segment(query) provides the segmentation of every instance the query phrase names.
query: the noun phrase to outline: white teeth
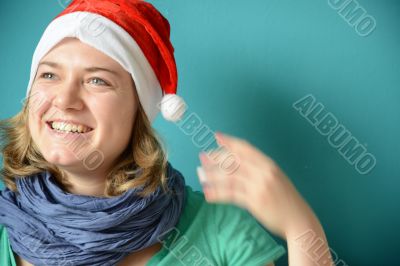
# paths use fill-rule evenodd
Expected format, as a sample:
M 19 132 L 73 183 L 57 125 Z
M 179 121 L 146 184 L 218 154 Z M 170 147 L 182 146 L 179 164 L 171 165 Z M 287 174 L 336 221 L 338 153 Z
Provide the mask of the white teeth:
M 82 125 L 77 125 L 69 124 L 62 122 L 52 122 L 51 125 L 52 128 L 57 130 L 60 131 L 72 132 L 83 133 L 90 131 L 91 130 L 87 127 Z

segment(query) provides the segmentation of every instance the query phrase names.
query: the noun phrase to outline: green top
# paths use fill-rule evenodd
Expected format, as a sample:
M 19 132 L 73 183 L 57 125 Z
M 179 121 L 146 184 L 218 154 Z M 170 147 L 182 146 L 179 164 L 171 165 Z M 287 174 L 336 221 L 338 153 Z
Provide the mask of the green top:
M 16 263 L 13 252 L 9 243 L 8 235 L 6 230 L 4 226 L 0 224 L 0 265 L 9 266 L 17 266 Z
M 146 266 L 192 265 L 204 266 L 208 265 L 251 266 L 264 266 L 274 261 L 286 253 L 285 248 L 277 243 L 265 229 L 246 210 L 231 204 L 215 204 L 205 201 L 203 193 L 197 191 L 193 191 L 191 187 L 187 186 L 187 202 L 176 227 L 167 232 L 162 247 L 150 260 Z M 6 228 L 0 224 L 0 266 L 16 266 L 15 259 L 9 241 Z

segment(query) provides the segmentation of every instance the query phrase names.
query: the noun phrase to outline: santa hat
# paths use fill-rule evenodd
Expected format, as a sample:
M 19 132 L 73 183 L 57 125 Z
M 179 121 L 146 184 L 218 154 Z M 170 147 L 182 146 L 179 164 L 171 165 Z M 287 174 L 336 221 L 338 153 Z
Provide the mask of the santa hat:
M 66 37 L 74 37 L 104 53 L 119 63 L 124 69 L 130 73 L 135 83 L 139 99 L 150 122 L 154 121 L 160 108 L 164 118 L 175 122 L 181 119 L 186 109 L 186 105 L 182 98 L 176 95 L 177 87 L 177 70 L 174 55 L 174 49 L 170 41 L 170 25 L 166 18 L 152 5 L 144 1 L 136 0 L 73 0 L 48 26 L 44 32 L 36 48 L 33 56 L 29 82 L 27 92 L 27 97 L 35 77 L 40 60 L 59 42 Z

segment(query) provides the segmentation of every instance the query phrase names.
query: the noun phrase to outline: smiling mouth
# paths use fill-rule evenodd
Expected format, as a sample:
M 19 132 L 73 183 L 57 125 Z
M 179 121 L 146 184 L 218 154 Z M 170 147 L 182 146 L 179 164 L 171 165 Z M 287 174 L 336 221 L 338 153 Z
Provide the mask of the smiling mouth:
M 69 124 L 61 122 L 53 121 L 48 121 L 46 122 L 45 122 L 49 129 L 58 133 L 62 133 L 67 134 L 67 133 L 78 134 L 85 134 L 90 132 L 94 129 L 83 125 L 77 125 Z

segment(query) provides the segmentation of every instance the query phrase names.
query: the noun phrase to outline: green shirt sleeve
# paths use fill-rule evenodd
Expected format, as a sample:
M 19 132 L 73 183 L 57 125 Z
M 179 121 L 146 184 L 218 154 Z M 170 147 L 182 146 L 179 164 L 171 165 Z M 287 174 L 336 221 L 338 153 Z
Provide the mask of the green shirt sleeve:
M 216 205 L 215 211 L 216 233 L 217 237 L 220 238 L 220 245 L 219 249 L 223 258 L 224 265 L 235 266 L 240 266 L 244 265 L 249 266 L 264 266 L 273 262 L 286 253 L 285 248 L 277 243 L 263 226 L 248 212 L 244 209 L 231 204 L 223 204 L 221 205 Z
M 16 264 L 13 252 L 9 243 L 9 240 L 8 235 L 6 229 L 3 225 L 0 224 L 0 265 L 3 266 L 16 266 Z

